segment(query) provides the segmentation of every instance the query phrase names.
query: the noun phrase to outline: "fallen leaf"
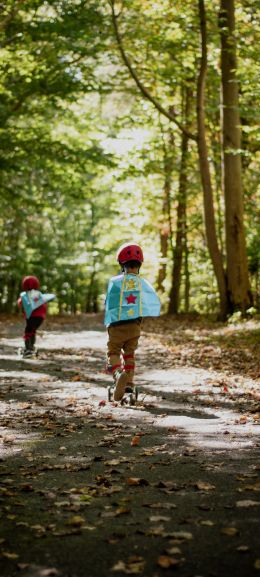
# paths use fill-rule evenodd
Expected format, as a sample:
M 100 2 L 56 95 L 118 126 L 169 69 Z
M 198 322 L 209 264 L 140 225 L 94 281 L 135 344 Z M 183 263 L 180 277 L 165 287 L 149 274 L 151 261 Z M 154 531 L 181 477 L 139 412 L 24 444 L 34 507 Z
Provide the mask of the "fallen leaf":
M 77 515 L 72 517 L 66 521 L 66 525 L 74 527 L 78 527 L 82 526 L 85 522 L 85 519 L 82 517 Z
M 166 516 L 165 516 L 156 515 L 152 516 L 148 519 L 152 522 L 166 522 L 171 520 L 171 518 Z
M 131 556 L 126 562 L 122 561 L 118 561 L 111 569 L 111 571 L 118 572 L 122 572 L 128 574 L 139 574 L 143 572 L 145 563 L 143 557 L 139 556 L 135 555 L 137 556 Z
M 129 514 L 131 512 L 129 508 L 125 507 L 120 507 L 118 508 L 117 508 L 115 513 L 117 517 L 118 516 L 126 514 Z
M 21 403 L 19 406 L 20 409 L 24 410 L 28 409 L 32 407 L 32 404 L 28 402 L 24 402 L 25 403 Z
M 243 507 L 258 506 L 260 505 L 260 501 L 246 500 L 236 501 L 236 507 Z
M 149 485 L 149 483 L 146 479 L 142 478 L 131 478 L 131 477 L 127 479 L 127 484 L 131 486 L 145 486 Z
M 141 506 L 147 507 L 153 509 L 174 509 L 177 507 L 176 504 L 170 503 L 162 503 L 158 502 L 160 503 L 145 503 Z
M 216 487 L 215 485 L 205 482 L 199 481 L 195 483 L 195 487 L 200 490 L 206 490 L 206 491 L 210 490 L 214 490 Z
M 189 540 L 193 539 L 193 537 L 192 533 L 188 532 L 181 531 L 177 531 L 175 532 L 167 533 L 167 537 L 170 537 L 174 539 L 181 540 Z
M 182 552 L 180 548 L 175 546 L 167 549 L 166 548 L 166 553 L 171 556 L 171 555 L 182 554 Z
M 260 558 L 256 560 L 254 564 L 255 569 L 260 569 Z
M 45 569 L 41 569 L 38 574 L 38 577 L 55 577 L 60 574 L 59 571 L 55 568 L 43 568 Z
M 176 558 L 164 555 L 160 555 L 157 560 L 157 564 L 161 567 L 165 569 L 167 569 L 169 568 L 180 564 L 180 559 L 176 559 Z
M 122 571 L 120 572 L 125 572 L 126 574 L 126 566 L 125 562 L 122 561 L 118 561 L 111 569 L 111 571 L 117 572 Z
M 253 484 L 247 484 L 242 487 L 240 487 L 238 488 L 238 492 L 249 491 L 260 491 L 260 481 Z
M 20 486 L 21 491 L 26 492 L 33 492 L 34 490 L 34 489 L 32 485 L 28 483 L 25 483 Z
M 146 532 L 147 535 L 158 536 L 165 536 L 165 529 L 163 525 L 158 525 L 160 526 L 154 526 Z
M 238 534 L 238 529 L 234 527 L 226 527 L 221 529 L 221 533 L 228 536 L 234 536 Z
M 6 435 L 2 438 L 2 442 L 5 444 L 13 444 L 15 441 L 15 436 L 11 435 Z
M 105 400 L 101 400 L 101 402 L 100 400 L 98 406 L 101 407 L 105 406 L 106 405 L 106 401 Z
M 131 441 L 131 446 L 138 446 L 140 443 L 140 436 L 137 435 L 133 437 Z
M 17 559 L 19 556 L 19 555 L 13 552 L 6 551 L 2 551 L 1 553 L 1 557 L 2 556 L 8 559 L 13 560 Z

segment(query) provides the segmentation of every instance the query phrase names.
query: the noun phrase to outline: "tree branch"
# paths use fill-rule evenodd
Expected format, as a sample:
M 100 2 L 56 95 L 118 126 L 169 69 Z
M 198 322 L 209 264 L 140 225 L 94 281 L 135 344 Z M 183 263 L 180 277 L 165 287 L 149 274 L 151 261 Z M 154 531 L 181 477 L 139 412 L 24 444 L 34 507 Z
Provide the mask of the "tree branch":
M 112 21 L 120 53 L 121 53 L 122 59 L 128 69 L 130 74 L 143 96 L 147 99 L 154 105 L 157 110 L 172 122 L 174 122 L 179 129 L 189 138 L 196 141 L 198 136 L 189 131 L 178 119 L 172 108 L 168 110 L 162 106 L 158 100 L 153 96 L 140 80 L 127 55 L 124 48 L 122 38 L 119 31 L 117 22 L 118 16 L 115 12 L 115 0 L 108 0 L 111 6 L 112 16 Z

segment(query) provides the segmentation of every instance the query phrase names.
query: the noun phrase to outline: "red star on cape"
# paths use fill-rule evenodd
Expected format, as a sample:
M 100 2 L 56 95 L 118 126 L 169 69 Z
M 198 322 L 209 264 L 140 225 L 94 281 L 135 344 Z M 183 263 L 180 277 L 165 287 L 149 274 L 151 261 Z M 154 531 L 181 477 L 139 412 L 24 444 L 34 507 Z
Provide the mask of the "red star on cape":
M 129 304 L 133 303 L 134 305 L 137 298 L 137 296 L 135 296 L 131 293 L 130 295 L 126 297 L 127 303 Z

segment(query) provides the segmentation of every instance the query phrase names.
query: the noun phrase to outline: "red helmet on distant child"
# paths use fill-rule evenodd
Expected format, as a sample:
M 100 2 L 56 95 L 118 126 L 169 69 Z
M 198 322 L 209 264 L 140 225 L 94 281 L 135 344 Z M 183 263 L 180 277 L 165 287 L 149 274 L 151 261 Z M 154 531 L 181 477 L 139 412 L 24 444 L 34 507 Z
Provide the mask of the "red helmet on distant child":
M 142 263 L 144 259 L 143 254 L 141 247 L 137 244 L 133 243 L 124 243 L 119 249 L 117 255 L 117 259 L 120 264 L 125 264 L 130 261 L 136 261 L 140 263 L 141 264 Z
M 23 278 L 22 282 L 22 286 L 23 290 L 27 291 L 40 288 L 40 284 L 39 279 L 35 276 L 27 276 Z

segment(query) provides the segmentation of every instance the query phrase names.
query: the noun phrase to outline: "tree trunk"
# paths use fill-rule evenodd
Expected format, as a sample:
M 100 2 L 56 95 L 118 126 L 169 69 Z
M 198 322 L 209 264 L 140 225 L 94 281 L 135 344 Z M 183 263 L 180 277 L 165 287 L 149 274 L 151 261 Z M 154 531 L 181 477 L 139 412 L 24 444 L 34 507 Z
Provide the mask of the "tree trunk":
M 173 166 L 173 158 L 172 154 L 173 150 L 174 142 L 172 131 L 170 131 L 168 145 L 164 143 L 164 171 L 165 177 L 163 191 L 162 216 L 162 223 L 160 229 L 160 255 L 162 260 L 159 267 L 157 282 L 157 290 L 163 293 L 165 292 L 164 282 L 167 274 L 167 260 L 169 240 L 172 247 L 172 237 L 171 214 L 171 201 L 170 197 L 171 187 L 171 181 Z
M 187 187 L 187 164 L 188 142 L 187 134 L 182 134 L 180 171 L 178 201 L 177 212 L 176 238 L 173 257 L 172 282 L 171 286 L 168 313 L 171 314 L 177 314 L 179 309 L 181 278 L 182 263 L 185 238 L 186 218 Z
M 225 220 L 227 263 L 227 280 L 230 305 L 231 312 L 237 309 L 244 311 L 250 306 L 252 299 L 250 290 L 243 216 L 243 200 L 241 166 L 241 137 L 237 73 L 235 29 L 235 13 L 234 0 L 220 0 L 220 10 L 219 23 L 221 39 L 221 69 L 223 104 L 223 175 L 225 206 Z
M 185 215 L 185 230 L 184 235 L 185 233 L 184 244 L 184 262 L 185 284 L 184 298 L 185 308 L 185 313 L 189 313 L 190 301 L 190 282 L 189 261 L 189 248 L 188 244 L 187 227 L 187 215 Z
M 166 225 L 161 227 L 160 234 L 160 253 L 161 261 L 159 267 L 157 279 L 157 290 L 163 293 L 165 292 L 165 288 L 164 283 L 166 277 L 167 267 L 166 261 L 167 257 L 168 249 L 168 238 L 169 234 L 168 227 L 167 228 Z M 165 190 L 165 185 L 164 187 L 164 192 Z
M 198 137 L 198 146 L 199 162 L 203 191 L 205 224 L 206 234 L 208 247 L 216 278 L 220 297 L 220 303 L 221 317 L 225 318 L 228 311 L 227 287 L 222 257 L 218 244 L 215 219 L 213 195 L 211 179 L 208 156 L 208 150 L 206 138 L 205 115 L 205 88 L 207 69 L 207 47 L 206 20 L 204 0 L 199 0 L 200 34 L 201 32 L 201 60 L 197 86 L 197 115 Z

